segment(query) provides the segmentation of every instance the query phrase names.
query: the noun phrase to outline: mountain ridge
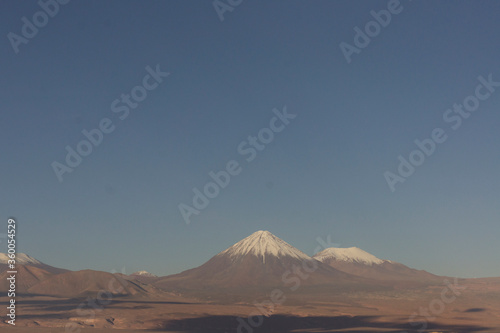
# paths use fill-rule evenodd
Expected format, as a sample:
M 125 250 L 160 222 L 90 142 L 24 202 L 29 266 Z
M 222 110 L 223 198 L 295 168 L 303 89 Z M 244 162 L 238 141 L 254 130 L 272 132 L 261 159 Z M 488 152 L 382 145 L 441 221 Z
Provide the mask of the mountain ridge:
M 371 282 L 359 277 L 340 271 L 309 256 L 268 231 L 259 230 L 217 254 L 200 266 L 176 274 L 158 278 L 153 285 L 168 291 L 181 292 L 194 292 L 210 293 L 212 297 L 216 297 L 217 293 L 238 294 L 257 292 L 273 288 L 288 288 L 290 283 L 302 286 L 329 286 L 338 289 L 350 286 L 357 283 L 371 285 Z
M 390 261 L 377 258 L 377 257 L 357 247 L 339 248 L 332 247 L 323 250 L 312 257 L 316 259 L 322 261 L 328 259 L 334 259 L 349 262 L 356 262 L 365 264 L 370 265 L 377 264 L 381 264 L 386 261 L 390 262 Z
M 356 247 L 344 248 L 335 248 L 331 247 L 317 253 L 312 257 L 330 266 L 346 273 L 370 279 L 385 281 L 410 281 L 422 283 L 429 281 L 433 281 L 443 278 L 423 270 L 417 270 L 400 263 L 390 260 L 380 259 L 370 253 Z

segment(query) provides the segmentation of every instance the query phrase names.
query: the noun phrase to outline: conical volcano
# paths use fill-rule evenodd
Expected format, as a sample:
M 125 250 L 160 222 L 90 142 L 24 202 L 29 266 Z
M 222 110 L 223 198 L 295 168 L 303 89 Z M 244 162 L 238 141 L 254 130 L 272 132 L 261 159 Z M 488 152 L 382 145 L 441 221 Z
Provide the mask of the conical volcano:
M 284 288 L 300 284 L 331 284 L 340 279 L 351 279 L 350 275 L 339 271 L 311 257 L 274 235 L 268 231 L 257 231 L 223 251 L 213 257 L 201 266 L 173 275 L 158 279 L 155 283 L 159 287 L 170 290 L 179 290 L 222 289 L 226 290 L 250 287 L 259 288 L 280 287 Z

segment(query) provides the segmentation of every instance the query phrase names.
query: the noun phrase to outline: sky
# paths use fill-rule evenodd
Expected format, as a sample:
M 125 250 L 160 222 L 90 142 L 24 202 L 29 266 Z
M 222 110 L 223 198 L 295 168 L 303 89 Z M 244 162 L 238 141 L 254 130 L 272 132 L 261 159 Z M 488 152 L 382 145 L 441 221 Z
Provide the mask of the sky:
M 18 249 L 50 265 L 74 270 L 91 269 L 129 273 L 143 269 L 158 275 L 173 274 L 197 266 L 257 230 L 268 230 L 311 256 L 327 235 L 336 247 L 355 246 L 383 258 L 442 275 L 466 277 L 500 276 L 498 257 L 500 250 L 500 176 L 500 90 L 493 82 L 500 82 L 499 1 L 431 1 L 360 1 L 222 1 L 217 10 L 211 1 L 73 1 L 48 8 L 52 15 L 36 14 L 44 9 L 36 1 L 5 0 L 0 12 L 2 65 L 0 69 L 0 185 L 1 253 L 6 251 L 7 218 L 16 217 Z M 233 162 L 228 185 L 208 188 L 212 197 L 194 207 L 193 196 L 213 180 L 208 173 L 224 171 Z M 81 151 L 86 154 L 69 173 L 66 147 L 75 150 L 86 138 L 82 132 L 101 128 L 109 132 L 94 137 L 98 145 L 82 143 Z M 400 166 L 399 156 L 407 161 L 411 156 L 417 165 L 412 172 Z M 466 100 L 472 110 L 462 116 L 452 108 Z M 382 25 L 370 23 L 381 10 L 391 15 Z M 191 212 L 188 225 L 178 206 L 182 204 Z M 427 142 L 428 156 L 416 145 L 415 140 Z M 29 27 L 35 17 L 40 27 L 36 34 Z M 59 180 L 53 165 L 64 166 Z M 394 192 L 386 179 L 387 172 L 391 174 Z M 250 141 L 260 135 L 265 144 Z

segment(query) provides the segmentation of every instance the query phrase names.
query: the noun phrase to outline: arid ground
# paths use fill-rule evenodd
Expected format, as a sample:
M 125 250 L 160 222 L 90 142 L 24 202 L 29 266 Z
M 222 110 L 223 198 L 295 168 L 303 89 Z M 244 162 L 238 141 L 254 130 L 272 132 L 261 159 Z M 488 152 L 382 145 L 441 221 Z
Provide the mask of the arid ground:
M 270 302 L 271 296 L 261 295 L 252 301 L 241 301 L 236 304 L 227 303 L 222 296 L 213 301 L 203 301 L 166 293 L 153 298 L 114 297 L 108 304 L 100 306 L 98 301 L 87 298 L 72 299 L 41 296 L 24 296 L 18 298 L 16 328 L 4 323 L 0 323 L 2 332 L 105 332 L 119 330 L 124 333 L 148 330 L 179 332 L 363 332 L 500 332 L 500 281 L 496 279 L 469 279 L 462 281 L 454 299 L 448 304 L 442 301 L 443 289 L 447 286 L 434 286 L 402 291 L 356 292 L 333 295 L 296 291 L 282 290 L 286 299 L 281 305 Z M 240 326 L 241 322 L 249 323 L 249 316 L 261 314 L 254 303 L 263 304 L 259 310 L 267 315 L 251 317 L 250 322 L 256 326 Z M 3 307 L 7 301 L 5 297 L 0 299 Z M 412 317 L 415 312 L 422 315 Z

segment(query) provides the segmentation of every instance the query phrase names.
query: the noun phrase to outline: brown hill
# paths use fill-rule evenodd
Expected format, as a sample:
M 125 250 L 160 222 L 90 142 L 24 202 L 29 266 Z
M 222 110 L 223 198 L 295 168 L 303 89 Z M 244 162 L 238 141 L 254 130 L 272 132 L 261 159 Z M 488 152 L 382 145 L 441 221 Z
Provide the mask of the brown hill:
M 67 272 L 69 270 L 54 267 L 46 264 L 24 253 L 17 253 L 15 257 L 15 266 L 14 271 L 17 271 L 16 276 L 16 294 L 22 294 L 27 293 L 28 289 L 42 281 L 43 281 L 55 275 Z M 6 253 L 0 253 L 0 292 L 6 292 L 9 288 L 10 282 L 6 280 L 11 274 L 7 273 L 7 271 L 12 271 L 8 264 L 10 259 Z
M 16 293 L 26 293 L 29 288 L 53 276 L 54 274 L 45 270 L 42 268 L 33 266 L 25 265 L 17 265 L 16 268 L 17 273 L 15 274 L 16 278 L 15 280 L 16 284 Z M 9 274 L 7 269 L 3 266 L 3 271 L 0 275 L 0 290 L 2 293 L 8 291 L 10 283 L 7 279 L 12 274 Z
M 94 296 L 99 292 L 108 294 L 109 293 L 115 296 L 132 296 L 137 297 L 146 296 L 155 292 L 155 288 L 142 284 L 137 281 L 126 280 L 117 275 L 105 272 L 89 270 L 81 270 L 83 271 L 68 272 L 52 276 L 34 285 L 28 289 L 29 293 L 35 294 L 56 296 L 63 297 L 77 297 L 90 295 Z

